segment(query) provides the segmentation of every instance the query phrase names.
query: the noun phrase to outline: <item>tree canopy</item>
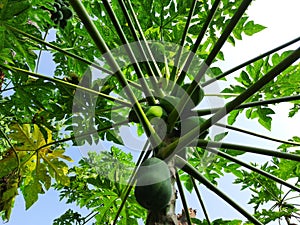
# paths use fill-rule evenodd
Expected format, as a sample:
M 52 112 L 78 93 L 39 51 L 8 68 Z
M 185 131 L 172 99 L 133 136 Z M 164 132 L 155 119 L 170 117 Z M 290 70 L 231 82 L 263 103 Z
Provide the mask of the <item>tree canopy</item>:
M 299 198 L 300 157 L 299 153 L 300 137 L 295 134 L 288 140 L 281 140 L 236 126 L 236 120 L 242 116 L 268 131 L 272 130 L 272 115 L 277 113 L 273 106 L 286 102 L 292 103 L 288 117 L 293 118 L 300 110 L 300 50 L 289 47 L 300 40 L 299 37 L 225 71 L 219 66 L 225 58 L 222 48 L 226 42 L 234 46 L 246 36 L 251 36 L 267 28 L 246 15 L 247 8 L 251 6 L 251 0 L 217 0 L 211 1 L 187 0 L 183 1 L 171 0 L 101 0 L 69 0 L 2 0 L 0 4 L 0 115 L 0 211 L 3 221 L 8 221 L 13 213 L 14 201 L 18 193 L 23 195 L 27 210 L 52 186 L 66 202 L 89 208 L 91 214 L 83 215 L 70 209 L 58 218 L 53 218 L 53 225 L 86 224 L 92 220 L 100 224 L 268 224 L 275 221 L 279 224 L 292 224 L 300 220 L 300 206 L 293 200 Z M 243 219 L 210 218 L 201 195 L 200 187 L 208 189 L 240 213 Z M 228 174 L 234 175 L 233 183 L 251 192 L 248 204 L 254 209 L 250 212 L 219 188 L 219 181 Z M 151 205 L 160 206 L 161 199 L 155 198 L 144 208 L 139 204 L 146 199 L 137 197 L 135 184 L 145 184 L 150 197 L 153 189 L 158 195 L 164 191 L 163 184 L 173 189 L 167 205 L 156 211 Z M 277 150 L 247 145 L 238 140 L 234 144 L 226 139 L 230 132 L 238 132 L 279 144 Z M 153 174 L 141 173 L 147 159 L 155 157 L 165 162 L 168 169 L 156 165 Z M 86 155 L 74 166 L 69 166 L 73 156 L 65 152 L 70 146 L 77 146 Z M 188 192 L 194 194 L 201 207 L 201 216 L 195 215 L 184 195 Z M 158 180 L 152 187 L 144 177 L 156 178 L 166 171 L 170 177 L 163 183 Z M 262 163 L 256 163 L 246 157 L 250 153 L 258 157 L 268 158 Z M 48 75 L 40 74 L 41 63 L 49 63 Z M 176 217 L 175 206 L 179 201 L 184 210 Z M 51 55 L 51 62 L 42 62 L 41 57 L 46 52 Z M 212 85 L 215 93 L 207 92 Z M 128 130 L 137 135 L 127 135 Z M 99 151 L 87 151 L 95 148 Z M 234 79 L 227 79 L 230 74 Z

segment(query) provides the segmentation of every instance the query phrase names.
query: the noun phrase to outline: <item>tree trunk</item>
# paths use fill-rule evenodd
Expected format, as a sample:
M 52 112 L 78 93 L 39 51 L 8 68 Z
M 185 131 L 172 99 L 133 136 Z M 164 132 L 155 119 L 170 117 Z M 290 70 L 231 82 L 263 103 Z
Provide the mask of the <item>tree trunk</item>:
M 171 178 L 170 176 L 173 191 L 172 192 L 172 196 L 169 203 L 167 207 L 158 212 L 155 212 L 149 211 L 147 216 L 146 225 L 178 225 L 178 222 L 177 217 L 175 211 L 175 206 L 177 197 L 175 185 L 176 180 L 175 174 L 174 159 L 173 159 L 168 162 L 169 170 L 170 168 Z

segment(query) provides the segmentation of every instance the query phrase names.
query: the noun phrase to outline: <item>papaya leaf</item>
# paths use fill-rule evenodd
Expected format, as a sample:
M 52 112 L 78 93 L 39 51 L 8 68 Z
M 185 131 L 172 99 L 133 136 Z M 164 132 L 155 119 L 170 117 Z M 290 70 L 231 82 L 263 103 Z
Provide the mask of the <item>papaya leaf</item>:
M 246 23 L 244 28 L 243 30 L 246 35 L 251 36 L 254 34 L 259 32 L 265 29 L 266 27 L 262 25 L 256 24 L 255 25 L 254 21 L 250 21 Z
M 38 194 L 44 194 L 44 189 L 48 190 L 51 185 L 51 177 L 55 178 L 57 182 L 61 183 L 64 185 L 69 185 L 69 179 L 67 175 L 68 171 L 68 167 L 64 162 L 59 160 L 60 159 L 71 161 L 73 160 L 69 157 L 64 155 L 64 150 L 60 149 L 51 150 L 49 146 L 42 147 L 49 143 L 53 142 L 52 137 L 52 133 L 48 128 L 44 127 L 44 130 L 47 134 L 47 139 L 44 138 L 45 134 L 42 133 L 38 125 L 34 124 L 33 125 L 27 124 L 19 125 L 21 124 L 13 124 L 9 127 L 11 131 L 8 135 L 14 142 L 18 143 L 15 147 L 22 166 L 20 168 L 20 173 L 23 175 L 20 182 L 21 186 L 20 187 L 26 203 L 26 210 L 33 205 L 38 199 Z M 16 162 L 15 155 L 11 153 L 11 157 L 7 157 L 1 160 L 9 166 L 6 167 L 12 170 L 11 163 L 16 167 Z M 8 169 L 3 172 L 7 173 L 10 172 Z
M 0 20 L 4 21 L 7 20 L 11 19 L 14 17 L 19 15 L 27 10 L 31 7 L 31 4 L 26 0 L 11 0 L 7 1 L 4 1 L 4 3 L 0 9 Z
M 282 159 L 281 159 L 279 163 L 277 164 L 278 168 L 275 172 L 277 176 L 285 180 L 287 180 L 291 178 L 298 177 L 300 176 L 300 164 L 299 162 Z
M 4 214 L 2 216 L 3 219 L 8 221 L 10 218 L 11 213 L 15 198 L 18 194 L 18 189 L 19 179 L 12 175 L 13 176 L 3 178 L 1 179 L 0 188 L 0 212 L 4 212 Z
M 33 177 L 33 180 L 32 180 L 25 186 L 21 188 L 25 202 L 25 206 L 27 210 L 28 209 L 38 200 L 38 194 L 43 194 L 44 192 L 42 186 L 37 179 Z
M 4 156 L 2 160 L 0 160 L 1 167 L 0 174 L 0 178 L 1 178 L 8 175 L 9 174 L 15 169 L 17 168 L 18 164 L 17 160 L 12 150 L 9 150 L 9 153 L 6 154 L 6 156 Z

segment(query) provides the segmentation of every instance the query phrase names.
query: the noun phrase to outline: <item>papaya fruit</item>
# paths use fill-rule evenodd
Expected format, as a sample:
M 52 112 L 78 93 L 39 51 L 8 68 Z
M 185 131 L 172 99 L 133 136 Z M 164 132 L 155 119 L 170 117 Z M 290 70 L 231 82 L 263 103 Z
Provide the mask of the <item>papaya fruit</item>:
M 158 211 L 166 207 L 171 199 L 172 191 L 172 187 L 170 177 L 170 172 L 167 164 L 163 161 L 155 157 L 153 157 L 144 161 L 139 169 L 137 173 L 137 181 L 136 186 L 134 191 L 135 197 L 138 203 L 143 207 L 151 211 Z
M 160 104 L 164 110 L 165 110 L 167 114 L 169 114 L 173 111 L 174 107 L 176 110 L 176 107 L 178 104 L 180 100 L 180 98 L 175 96 L 166 96 L 164 97 L 159 99 Z
M 153 106 L 147 107 L 145 111 L 145 113 L 149 120 L 150 120 L 155 117 L 159 117 L 160 118 L 165 114 L 164 110 L 161 106 L 155 105 Z
M 66 6 L 62 6 L 61 11 L 63 15 L 63 19 L 66 20 L 70 19 L 73 15 L 72 11 Z
M 154 106 L 150 106 L 145 108 L 143 108 L 148 119 L 150 120 L 156 117 L 160 118 L 165 115 L 165 111 L 164 110 L 161 106 L 155 105 Z M 131 109 L 129 113 L 129 114 L 128 118 L 129 122 L 139 123 L 139 120 L 137 115 L 133 109 Z
M 193 102 L 194 105 L 196 106 L 201 102 L 204 97 L 204 93 L 203 88 L 199 85 L 197 85 L 195 90 L 191 95 L 190 97 Z M 190 87 L 191 83 L 187 83 L 182 86 L 182 87 L 186 92 L 189 87 Z
M 197 116 L 191 116 L 181 121 L 180 124 L 181 136 L 185 135 L 187 133 L 193 129 L 197 127 L 199 127 L 199 139 L 203 139 L 207 136 L 208 132 L 207 130 L 203 132 L 204 133 L 200 135 L 200 134 L 202 131 L 200 129 L 201 124 L 206 120 L 202 118 Z
M 133 109 L 131 109 L 128 116 L 128 121 L 130 122 L 139 123 L 139 121 L 138 117 L 136 113 Z

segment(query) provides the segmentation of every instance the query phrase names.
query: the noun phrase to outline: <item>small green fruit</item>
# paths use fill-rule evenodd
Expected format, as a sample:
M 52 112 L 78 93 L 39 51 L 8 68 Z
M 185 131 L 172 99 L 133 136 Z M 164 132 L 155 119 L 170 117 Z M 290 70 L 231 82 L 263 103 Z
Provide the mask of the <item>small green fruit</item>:
M 202 100 L 204 97 L 204 93 L 203 88 L 199 85 L 197 85 L 195 90 L 190 97 L 193 102 L 195 106 L 199 105 L 199 104 Z M 186 92 L 189 87 L 190 87 L 191 83 L 187 83 L 182 86 L 182 87 Z
M 154 117 L 159 117 L 159 118 L 163 116 L 165 114 L 164 110 L 161 106 L 155 105 L 157 106 L 151 106 L 147 108 L 146 108 L 145 112 L 146 111 L 145 113 L 148 118 L 149 119 L 156 118 Z

